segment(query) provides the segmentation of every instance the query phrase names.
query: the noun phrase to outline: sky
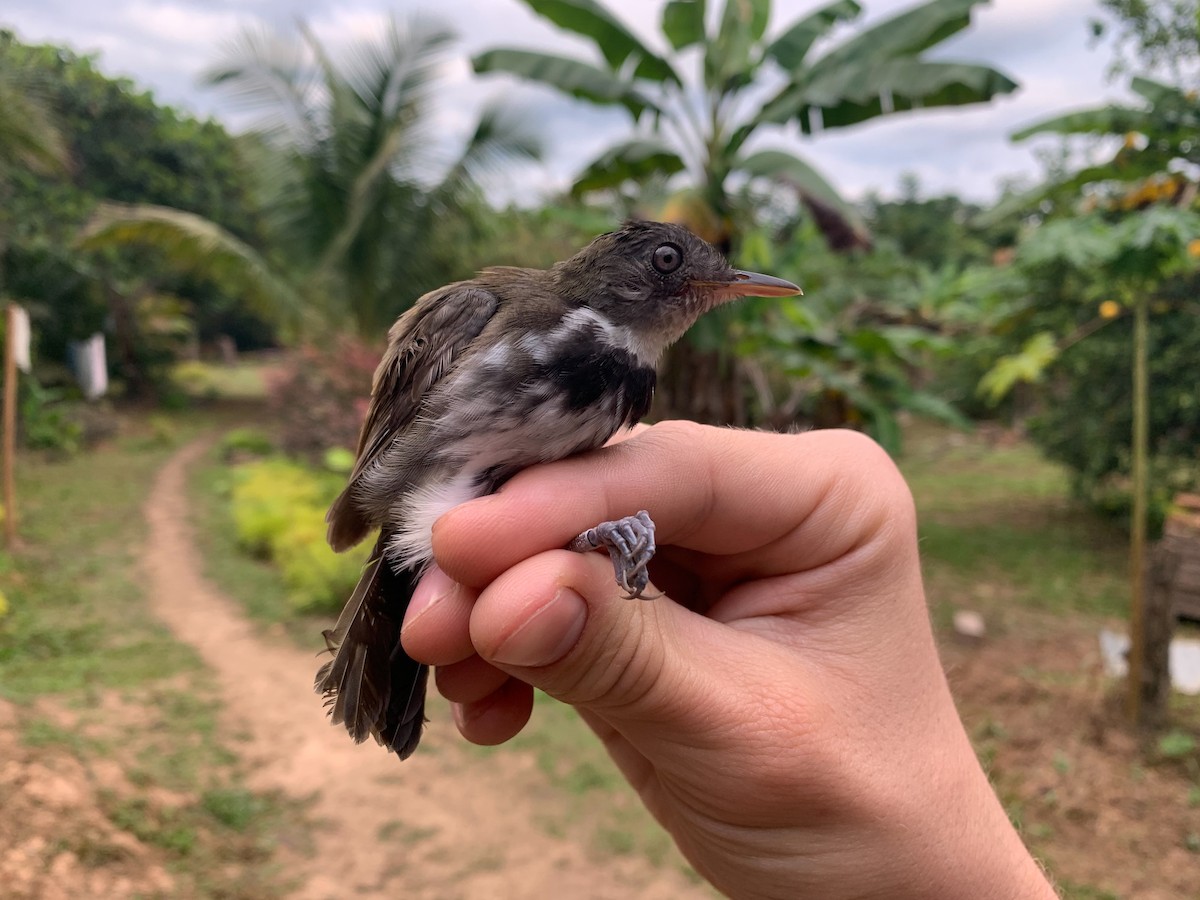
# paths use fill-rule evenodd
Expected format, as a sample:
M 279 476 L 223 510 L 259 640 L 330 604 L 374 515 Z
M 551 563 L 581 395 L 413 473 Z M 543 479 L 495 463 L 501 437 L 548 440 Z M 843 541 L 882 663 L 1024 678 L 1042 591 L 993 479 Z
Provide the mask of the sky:
M 491 192 L 500 199 L 537 197 L 570 184 L 573 175 L 611 143 L 628 135 L 631 126 L 626 113 L 565 98 L 549 89 L 494 75 L 476 79 L 466 60 L 471 53 L 502 45 L 597 58 L 594 46 L 539 19 L 516 0 L 136 0 L 2 0 L 0 26 L 14 29 L 21 40 L 69 45 L 79 52 L 98 52 L 102 71 L 131 78 L 164 102 L 218 118 L 236 130 L 252 126 L 252 118 L 218 90 L 199 85 L 198 74 L 218 57 L 221 45 L 249 23 L 262 22 L 287 30 L 301 16 L 332 49 L 379 33 L 389 15 L 433 14 L 449 24 L 460 36 L 433 113 L 449 142 L 468 134 L 483 103 L 498 96 L 515 103 L 541 131 L 548 151 L 543 163 L 514 169 Z M 793 128 L 760 138 L 761 147 L 780 147 L 802 155 L 852 200 L 872 192 L 894 197 L 903 174 L 916 174 L 924 196 L 950 191 L 984 203 L 996 195 L 1002 179 L 1035 179 L 1041 170 L 1036 152 L 1058 146 L 1051 138 L 1013 144 L 1007 136 L 1025 124 L 1061 112 L 1129 96 L 1105 75 L 1113 54 L 1108 46 L 1093 46 L 1088 21 L 1100 15 L 1095 0 L 995 0 L 977 8 L 972 26 L 935 50 L 933 58 L 990 63 L 1021 84 L 1019 91 L 985 105 L 900 115 L 804 138 Z M 657 26 L 661 16 L 662 0 L 604 0 L 605 4 L 651 47 L 663 50 Z M 828 0 L 774 0 L 769 36 Z M 866 10 L 857 25 L 882 19 L 913 4 L 913 0 L 861 0 Z

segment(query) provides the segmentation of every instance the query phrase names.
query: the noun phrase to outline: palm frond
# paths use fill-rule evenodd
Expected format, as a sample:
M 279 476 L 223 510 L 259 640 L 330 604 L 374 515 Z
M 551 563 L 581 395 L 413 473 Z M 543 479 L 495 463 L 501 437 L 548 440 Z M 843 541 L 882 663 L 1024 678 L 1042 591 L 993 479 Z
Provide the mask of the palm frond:
M 317 310 L 256 251 L 224 229 L 201 216 L 175 209 L 147 204 L 123 204 L 107 202 L 101 204 L 79 234 L 79 247 L 92 250 L 140 245 L 154 249 L 179 270 L 193 272 L 212 279 L 226 289 L 236 293 L 254 310 L 286 328 L 295 329 L 312 319 Z
M 281 137 L 298 146 L 307 148 L 319 143 L 320 133 L 318 124 L 320 77 L 302 43 L 261 25 L 247 27 L 225 43 L 218 62 L 201 72 L 201 83 L 224 88 L 235 103 L 246 109 L 260 112 L 257 129 L 273 137 Z

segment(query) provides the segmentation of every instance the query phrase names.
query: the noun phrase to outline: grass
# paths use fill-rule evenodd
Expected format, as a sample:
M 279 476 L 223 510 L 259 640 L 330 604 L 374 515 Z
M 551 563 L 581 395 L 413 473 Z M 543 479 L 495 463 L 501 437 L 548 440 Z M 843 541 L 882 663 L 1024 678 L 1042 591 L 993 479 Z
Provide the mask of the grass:
M 471 748 L 480 757 L 499 752 L 523 751 L 533 754 L 549 783 L 562 792 L 564 803 L 546 813 L 541 823 L 547 834 L 560 835 L 583 826 L 593 851 L 600 857 L 636 853 L 660 863 L 673 853 L 670 839 L 652 819 L 590 731 L 569 708 L 539 692 L 532 724 L 503 751 L 492 748 Z M 271 565 L 248 555 L 239 546 L 232 529 L 229 508 L 230 475 L 216 447 L 190 472 L 190 498 L 196 537 L 203 558 L 205 575 L 229 595 L 241 601 L 249 617 L 265 626 L 282 626 L 295 641 L 307 648 L 320 649 L 320 630 L 329 625 L 329 617 L 298 614 L 278 573 Z
M 122 436 L 107 446 L 57 463 L 24 456 L 18 471 L 21 550 L 3 558 L 9 612 L 0 621 L 0 697 L 13 703 L 22 744 L 42 760 L 61 753 L 90 766 L 117 763 L 123 780 L 120 788 L 97 787 L 91 800 L 114 825 L 162 853 L 182 895 L 263 897 L 278 896 L 286 887 L 270 861 L 272 841 L 285 820 L 297 817 L 279 797 L 253 794 L 243 787 L 236 758 L 219 726 L 216 695 L 200 660 L 148 613 L 138 556 L 146 533 L 141 511 L 154 473 L 178 445 L 213 423 L 209 415 L 182 417 L 157 416 L 123 423 Z M 96 837 L 62 840 L 87 865 L 106 865 L 116 851 Z M 163 805 L 164 791 L 179 802 Z
M 1125 538 L 1119 529 L 1070 499 L 1068 475 L 1064 469 L 1043 459 L 1030 445 L 990 446 L 978 439 L 940 430 L 918 429 L 908 442 L 909 451 L 900 462 L 918 507 L 921 550 L 931 603 L 939 623 L 944 623 L 949 607 L 971 607 L 987 613 L 1017 607 L 1060 614 L 1079 613 L 1107 616 L 1124 616 L 1128 601 Z
M 560 792 L 562 803 L 556 810 L 547 810 L 539 823 L 548 835 L 560 835 L 584 825 L 593 852 L 600 856 L 640 855 L 658 865 L 674 857 L 684 869 L 688 868 L 674 851 L 671 840 L 644 807 L 593 734 L 572 709 L 539 691 L 535 693 L 535 706 L 530 725 L 502 750 L 490 747 L 473 747 L 475 753 L 482 756 L 515 750 L 531 753 L 548 782 Z
M 937 621 L 947 623 L 951 609 L 969 606 L 996 621 L 1009 609 L 1031 609 L 1053 614 L 1121 615 L 1126 596 L 1124 539 L 1118 530 L 1070 500 L 1067 474 L 1026 445 L 991 447 L 977 437 L 930 429 L 917 429 L 908 440 L 909 453 L 900 462 L 917 501 L 926 578 Z M 516 751 L 531 754 L 561 800 L 543 810 L 538 822 L 548 835 L 585 834 L 597 858 L 637 854 L 657 863 L 683 865 L 663 830 L 654 822 L 591 733 L 572 710 L 539 693 L 531 723 L 506 749 L 472 748 L 477 756 Z M 303 645 L 313 647 L 323 619 L 296 614 L 275 569 L 240 552 L 229 525 L 226 470 L 216 451 L 193 471 L 191 488 L 198 536 L 210 579 L 243 602 L 249 615 L 261 623 L 282 623 Z M 1003 726 L 996 722 L 993 734 L 977 738 L 983 746 L 1003 738 Z M 1085 886 L 1075 886 L 1075 896 L 1091 896 Z M 1009 810 L 1020 819 L 1019 803 Z
M 251 356 L 242 358 L 232 365 L 195 361 L 185 361 L 177 364 L 172 373 L 173 380 L 186 396 L 197 400 L 260 401 L 267 395 L 264 374 L 270 367 L 270 361 Z

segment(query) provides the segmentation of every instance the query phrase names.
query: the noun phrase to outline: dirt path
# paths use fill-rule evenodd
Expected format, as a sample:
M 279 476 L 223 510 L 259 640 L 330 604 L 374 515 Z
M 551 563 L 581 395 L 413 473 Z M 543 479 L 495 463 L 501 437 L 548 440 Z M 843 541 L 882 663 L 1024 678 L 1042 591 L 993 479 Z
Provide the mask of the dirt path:
M 672 868 L 657 869 L 640 858 L 591 859 L 586 848 L 567 839 L 549 837 L 537 823 L 550 795 L 525 754 L 508 753 L 481 759 L 462 750 L 444 716 L 432 724 L 421 752 L 402 765 L 372 744 L 354 746 L 341 731 L 330 728 L 311 686 L 317 661 L 312 655 L 287 644 L 262 639 L 233 602 L 203 578 L 187 522 L 185 469 L 208 448 L 203 440 L 184 447 L 159 472 L 144 512 L 150 527 L 145 557 L 152 609 L 182 641 L 194 646 L 214 672 L 223 696 L 232 732 L 247 737 L 240 749 L 252 768 L 251 787 L 264 790 L 277 789 L 296 797 L 316 796 L 312 811 L 320 823 L 311 852 L 282 848 L 280 861 L 300 885 L 299 897 L 514 898 L 553 896 L 579 898 L 667 898 L 712 897 Z

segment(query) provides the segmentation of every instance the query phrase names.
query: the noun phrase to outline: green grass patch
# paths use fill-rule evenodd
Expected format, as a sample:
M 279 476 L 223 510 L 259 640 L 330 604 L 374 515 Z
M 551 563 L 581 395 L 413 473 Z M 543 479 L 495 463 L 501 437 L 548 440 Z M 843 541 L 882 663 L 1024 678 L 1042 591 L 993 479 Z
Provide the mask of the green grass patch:
M 153 474 L 171 451 L 166 447 L 146 447 L 144 433 L 135 433 L 109 448 L 56 463 L 25 459 L 18 470 L 20 530 L 26 549 L 13 559 L 6 593 L 10 611 L 0 623 L 0 696 L 23 702 L 43 694 L 126 688 L 198 669 L 196 656 L 173 640 L 163 626 L 146 614 L 136 557 L 145 536 L 141 510 Z
M 1125 537 L 1118 528 L 1070 498 L 1068 474 L 1062 467 L 1047 461 L 1028 444 L 989 448 L 981 439 L 940 430 L 920 430 L 909 443 L 909 452 L 900 462 L 917 504 L 922 555 L 931 601 L 941 625 L 946 605 L 989 610 L 1015 606 L 1062 614 L 1081 613 L 1110 616 L 1124 615 L 1128 602 Z
M 200 361 L 186 361 L 176 364 L 171 373 L 173 384 L 189 398 L 207 401 L 221 399 L 238 401 L 261 400 L 267 396 L 264 375 L 267 365 L 256 359 L 243 359 L 231 365 Z
M 117 763 L 129 784 L 99 790 L 92 799 L 115 825 L 165 854 L 181 896 L 270 897 L 282 895 L 286 886 L 271 862 L 271 848 L 281 833 L 302 841 L 302 817 L 295 803 L 245 790 L 238 763 L 218 725 L 218 700 L 202 662 L 148 612 L 139 555 L 146 536 L 142 512 L 154 475 L 175 448 L 223 419 L 219 412 L 186 415 L 134 418 L 124 424 L 118 438 L 99 449 L 55 462 L 24 454 L 17 472 L 22 549 L 2 559 L 8 611 L 0 620 L 0 696 L 14 703 L 23 744 L 41 754 L 66 753 L 86 763 L 94 759 Z M 71 823 L 64 820 L 61 842 L 91 866 L 119 860 L 124 852 L 100 840 L 71 836 Z M 61 711 L 61 716 L 42 714 L 42 706 Z M 180 799 L 176 805 L 162 801 L 165 793 Z

